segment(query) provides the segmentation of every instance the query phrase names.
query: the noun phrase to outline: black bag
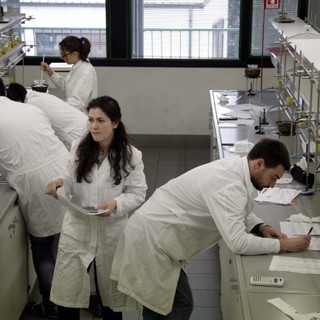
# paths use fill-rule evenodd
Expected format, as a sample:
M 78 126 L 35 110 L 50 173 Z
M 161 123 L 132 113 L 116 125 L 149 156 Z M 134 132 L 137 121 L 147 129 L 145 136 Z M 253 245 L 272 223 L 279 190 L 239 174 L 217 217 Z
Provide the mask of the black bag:
M 310 173 L 307 177 L 307 172 L 305 171 L 299 166 L 295 164 L 290 170 L 290 173 L 295 180 L 305 185 L 309 188 L 310 188 L 313 186 L 315 178 L 314 174 Z

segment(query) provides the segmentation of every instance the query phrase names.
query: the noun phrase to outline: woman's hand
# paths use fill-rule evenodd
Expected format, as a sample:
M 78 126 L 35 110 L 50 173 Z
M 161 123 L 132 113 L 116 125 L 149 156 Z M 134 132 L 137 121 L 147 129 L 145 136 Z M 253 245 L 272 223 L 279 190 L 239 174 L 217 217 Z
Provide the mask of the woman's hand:
M 41 62 L 41 68 L 44 72 L 50 76 L 52 76 L 52 75 L 54 72 L 49 65 L 45 62 Z
M 98 216 L 107 217 L 109 216 L 116 211 L 117 205 L 116 200 L 112 199 L 114 200 L 104 202 L 100 204 L 100 205 L 95 208 L 98 210 L 107 210 L 107 212 L 101 214 Z
M 58 178 L 49 182 L 46 188 L 46 194 L 50 195 L 57 199 L 58 199 L 57 190 L 57 189 L 63 185 L 63 180 L 62 178 Z

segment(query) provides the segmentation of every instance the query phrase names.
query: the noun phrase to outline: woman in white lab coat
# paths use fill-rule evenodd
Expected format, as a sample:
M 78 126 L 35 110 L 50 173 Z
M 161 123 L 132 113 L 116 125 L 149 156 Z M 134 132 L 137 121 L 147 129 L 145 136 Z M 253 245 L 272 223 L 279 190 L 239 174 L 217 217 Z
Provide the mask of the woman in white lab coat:
M 136 303 L 128 297 L 116 290 L 116 286 L 109 278 L 114 252 L 120 235 L 129 217 L 129 213 L 141 205 L 144 200 L 147 189 L 144 172 L 141 152 L 129 144 L 127 135 L 121 119 L 121 113 L 118 103 L 110 97 L 104 96 L 91 101 L 87 107 L 89 123 L 89 132 L 80 142 L 72 145 L 70 161 L 68 167 L 69 174 L 55 179 L 48 184 L 47 193 L 57 197 L 56 189 L 61 186 L 67 194 L 72 194 L 72 202 L 81 206 L 107 210 L 107 212 L 99 215 L 88 215 L 68 209 L 63 223 L 56 266 L 54 274 L 51 298 L 59 307 L 59 319 L 79 319 L 79 308 L 85 308 L 89 306 L 90 286 L 88 271 L 90 267 L 94 268 L 97 292 L 103 306 L 103 319 L 122 319 L 122 313 L 117 311 L 125 310 L 127 306 L 133 307 Z
M 90 41 L 84 37 L 79 38 L 75 36 L 68 36 L 59 43 L 59 46 L 61 57 L 67 64 L 73 64 L 72 68 L 68 75 L 64 77 L 53 71 L 46 62 L 41 62 L 41 67 L 43 71 L 49 75 L 50 79 L 65 95 L 64 100 L 69 104 L 86 113 L 86 107 L 89 101 L 97 97 L 97 77 L 95 69 L 90 62 L 88 58 L 91 48 Z

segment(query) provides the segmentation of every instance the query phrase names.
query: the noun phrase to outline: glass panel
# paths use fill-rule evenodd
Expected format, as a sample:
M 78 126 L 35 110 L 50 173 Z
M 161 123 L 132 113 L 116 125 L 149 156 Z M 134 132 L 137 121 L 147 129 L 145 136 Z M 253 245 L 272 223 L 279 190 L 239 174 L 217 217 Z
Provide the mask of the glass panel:
M 43 56 L 43 54 L 50 56 L 60 56 L 58 47 L 58 43 L 67 35 L 83 36 L 89 39 L 91 43 L 91 50 L 89 58 L 102 57 L 106 57 L 106 4 L 105 0 L 89 0 L 85 1 L 79 0 L 41 0 L 36 2 L 31 0 L 20 0 L 20 12 L 26 14 L 27 17 L 31 16 L 35 18 L 23 24 L 24 38 L 28 49 L 27 56 Z
M 272 22 L 274 19 L 274 17 L 279 17 L 279 13 L 283 8 L 287 13 L 288 15 L 297 16 L 298 0 L 294 0 L 286 1 L 284 0 L 280 1 L 280 9 L 265 9 L 265 26 L 263 31 L 264 4 L 264 0 L 253 0 L 252 30 L 251 47 L 251 54 L 254 56 L 261 56 L 263 48 L 263 55 L 269 55 L 268 45 L 273 43 L 279 40 L 279 32 L 272 26 Z M 264 42 L 262 45 L 263 33 L 264 31 Z
M 181 1 L 163 0 L 159 1 L 151 0 L 133 0 L 133 7 L 132 16 L 133 20 L 132 31 L 133 44 L 132 53 L 132 58 L 161 59 L 239 59 L 239 24 L 240 0 L 188 0 Z
M 319 31 L 320 29 L 320 1 L 318 0 L 309 0 L 308 11 L 308 18 L 311 24 Z

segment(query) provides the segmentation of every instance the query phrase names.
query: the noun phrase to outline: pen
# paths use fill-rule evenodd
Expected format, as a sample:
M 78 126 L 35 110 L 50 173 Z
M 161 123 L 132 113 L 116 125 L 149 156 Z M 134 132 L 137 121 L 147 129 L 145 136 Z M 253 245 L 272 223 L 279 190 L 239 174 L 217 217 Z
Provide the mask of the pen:
M 311 227 L 307 235 L 309 236 L 311 233 L 313 229 L 313 227 Z

